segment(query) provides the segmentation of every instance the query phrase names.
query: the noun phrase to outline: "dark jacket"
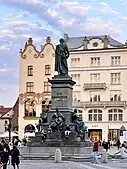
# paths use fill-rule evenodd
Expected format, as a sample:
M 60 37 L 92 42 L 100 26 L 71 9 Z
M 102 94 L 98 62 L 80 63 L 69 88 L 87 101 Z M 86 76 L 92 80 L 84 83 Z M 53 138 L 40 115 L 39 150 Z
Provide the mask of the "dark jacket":
M 9 158 L 9 152 L 6 152 L 4 151 L 1 156 L 1 163 L 5 164 L 6 163 L 7 165 Z
M 11 161 L 12 165 L 15 164 L 17 164 L 17 166 L 20 162 L 19 157 L 20 153 L 18 149 L 12 149 L 10 152 L 11 157 Z

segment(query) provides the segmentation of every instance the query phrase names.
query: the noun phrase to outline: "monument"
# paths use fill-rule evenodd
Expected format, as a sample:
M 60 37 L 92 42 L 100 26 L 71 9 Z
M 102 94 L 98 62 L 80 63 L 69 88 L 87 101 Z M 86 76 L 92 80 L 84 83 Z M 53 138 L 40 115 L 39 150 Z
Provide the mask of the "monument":
M 50 111 L 49 111 L 45 114 L 41 114 L 38 126 L 38 131 L 35 136 L 35 139 L 31 144 L 32 147 L 42 147 L 42 153 L 47 153 L 45 154 L 50 155 L 55 152 L 56 148 L 60 148 L 63 156 L 70 156 L 90 154 L 92 153 L 92 150 L 91 145 L 89 141 L 86 141 L 87 132 L 86 131 L 86 127 L 82 119 L 77 115 L 77 111 L 76 108 L 73 112 L 72 105 L 72 94 L 73 86 L 76 84 L 68 74 L 68 67 L 67 60 L 69 57 L 69 51 L 67 45 L 64 40 L 65 39 L 60 39 L 60 44 L 56 46 L 55 55 L 55 70 L 59 73 L 52 78 L 47 80 L 51 83 L 52 92 L 51 97 L 52 105 Z

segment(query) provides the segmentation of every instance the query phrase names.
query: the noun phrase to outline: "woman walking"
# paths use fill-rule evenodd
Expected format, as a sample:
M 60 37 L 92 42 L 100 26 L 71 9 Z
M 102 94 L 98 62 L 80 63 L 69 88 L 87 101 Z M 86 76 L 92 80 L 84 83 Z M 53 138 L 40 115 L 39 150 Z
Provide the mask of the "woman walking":
M 15 169 L 16 165 L 17 167 L 17 169 L 19 169 L 19 166 L 20 162 L 19 157 L 20 153 L 16 146 L 14 144 L 13 148 L 10 153 L 11 157 L 11 163 L 14 169 Z
M 4 150 L 1 156 L 1 163 L 3 167 L 3 169 L 7 169 L 7 165 L 9 158 L 9 153 L 7 149 L 5 147 Z

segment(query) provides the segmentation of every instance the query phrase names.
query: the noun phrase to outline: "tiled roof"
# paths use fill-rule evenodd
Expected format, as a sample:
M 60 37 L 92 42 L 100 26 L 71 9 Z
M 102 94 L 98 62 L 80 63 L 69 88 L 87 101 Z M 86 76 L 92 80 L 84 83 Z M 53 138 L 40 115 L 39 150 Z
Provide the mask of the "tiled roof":
M 3 116 L 11 110 L 13 108 L 2 108 L 4 107 L 0 108 L 0 114 Z
M 78 48 L 82 46 L 82 43 L 85 37 L 84 35 L 84 37 L 69 37 L 67 40 L 67 44 L 69 49 L 74 49 Z M 114 39 L 109 36 L 107 36 L 109 41 L 109 44 L 112 46 L 117 47 L 122 46 L 125 45 L 120 42 Z M 87 37 L 88 40 L 97 38 L 102 39 L 104 39 L 105 35 L 100 35 L 102 36 L 86 36 Z

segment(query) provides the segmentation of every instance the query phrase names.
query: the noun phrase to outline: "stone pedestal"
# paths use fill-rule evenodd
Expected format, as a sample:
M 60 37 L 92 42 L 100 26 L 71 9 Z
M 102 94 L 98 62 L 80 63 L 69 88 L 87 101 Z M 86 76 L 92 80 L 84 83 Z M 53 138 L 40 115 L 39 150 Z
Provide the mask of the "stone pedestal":
M 50 124 L 51 120 L 52 114 L 56 112 L 56 108 L 58 108 L 61 113 L 62 113 L 66 120 L 66 123 L 69 124 L 71 123 L 72 111 L 72 93 L 73 87 L 75 84 L 75 83 L 69 75 L 55 75 L 53 78 L 48 80 L 51 84 L 52 90 L 52 106 L 51 110 L 48 114 L 48 121 Z
M 86 141 L 79 136 L 79 130 L 76 130 L 76 127 L 77 123 L 74 123 L 74 118 L 72 121 L 72 115 L 74 115 L 74 112 L 72 108 L 72 93 L 73 87 L 75 83 L 69 75 L 55 75 L 52 79 L 48 79 L 48 80 L 51 84 L 52 92 L 52 99 L 51 97 L 52 102 L 52 106 L 50 111 L 48 112 L 47 123 L 42 123 L 41 126 L 46 132 L 47 134 L 46 140 L 42 141 L 42 133 L 37 133 L 36 137 L 35 135 L 35 139 L 31 144 L 31 148 L 30 146 L 31 151 L 37 151 L 37 154 L 41 149 L 41 153 L 44 154 L 51 155 L 55 153 L 55 150 L 59 148 L 61 151 L 63 156 L 76 156 L 89 154 L 89 156 L 92 152 L 92 144 L 88 141 Z M 59 129 L 53 130 L 48 127 L 51 125 L 52 119 L 53 114 L 56 113 L 56 107 L 60 113 L 61 115 L 62 113 L 62 118 L 64 115 L 64 124 L 62 129 L 60 131 Z M 66 126 L 70 126 L 69 127 L 70 134 L 66 136 L 65 133 Z M 38 147 L 38 150 L 34 149 L 34 147 Z M 40 141 L 39 143 L 39 139 L 40 137 Z

